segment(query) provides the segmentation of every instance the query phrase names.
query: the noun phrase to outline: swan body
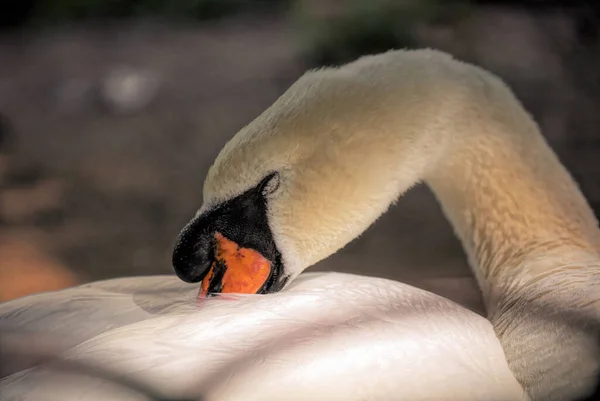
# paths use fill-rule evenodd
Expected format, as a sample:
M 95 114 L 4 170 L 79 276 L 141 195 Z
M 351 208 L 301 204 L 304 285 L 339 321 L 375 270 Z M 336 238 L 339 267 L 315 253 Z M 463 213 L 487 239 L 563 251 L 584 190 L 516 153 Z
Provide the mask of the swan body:
M 211 298 L 195 305 L 197 286 L 184 283 L 172 276 L 153 276 L 108 280 L 61 291 L 30 296 L 0 305 L 0 323 L 3 330 L 28 328 L 5 346 L 16 355 L 25 351 L 46 353 L 47 362 L 11 374 L 0 381 L 1 400 L 155 400 L 258 400 L 434 400 L 443 395 L 444 400 L 528 400 L 527 396 L 510 371 L 491 324 L 483 317 L 451 301 L 421 289 L 389 280 L 336 273 L 305 273 L 278 294 Z M 109 380 L 114 376 L 136 387 Z M 10 364 L 10 352 L 2 357 Z M 50 358 L 60 356 L 62 365 Z

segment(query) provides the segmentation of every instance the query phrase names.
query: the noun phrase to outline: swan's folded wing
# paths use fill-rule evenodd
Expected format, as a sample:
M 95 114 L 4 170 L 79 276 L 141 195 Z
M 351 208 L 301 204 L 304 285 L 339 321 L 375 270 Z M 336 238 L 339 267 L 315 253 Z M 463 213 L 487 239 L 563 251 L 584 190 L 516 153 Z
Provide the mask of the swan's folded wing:
M 48 359 L 70 348 L 109 330 L 129 324 L 193 304 L 196 288 L 182 282 L 173 276 L 150 276 L 115 279 L 97 282 L 60 291 L 37 294 L 14 300 L 0 305 L 0 346 L 2 350 L 0 369 L 0 377 L 34 365 L 42 360 Z
M 346 275 L 330 274 L 299 281 L 290 291 L 266 296 L 247 296 L 234 301 L 211 300 L 195 313 L 172 313 L 147 319 L 111 330 L 73 348 L 64 354 L 64 359 L 73 367 L 89 366 L 93 370 L 64 371 L 65 365 L 49 365 L 10 376 L 0 383 L 0 389 L 5 400 L 100 400 L 194 399 L 227 401 L 312 400 L 424 400 L 428 399 L 509 401 L 526 399 L 521 388 L 508 369 L 502 350 L 488 321 L 448 300 L 410 286 L 383 280 Z

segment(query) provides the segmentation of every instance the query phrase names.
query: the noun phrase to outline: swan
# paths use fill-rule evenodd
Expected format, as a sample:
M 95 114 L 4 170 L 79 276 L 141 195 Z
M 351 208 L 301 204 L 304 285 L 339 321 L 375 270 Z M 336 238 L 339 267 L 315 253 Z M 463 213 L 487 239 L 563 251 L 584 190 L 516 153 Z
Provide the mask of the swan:
M 600 236 L 595 218 L 571 177 L 547 145 L 534 122 L 504 83 L 492 74 L 436 50 L 398 50 L 362 58 L 344 66 L 307 72 L 264 112 L 226 143 L 206 176 L 201 207 L 181 233 L 172 255 L 176 277 L 168 276 L 113 280 L 23 298 L 0 305 L 2 331 L 17 333 L 5 340 L 14 351 L 31 349 L 35 361 L 9 370 L 0 383 L 3 399 L 106 399 L 112 399 L 293 400 L 420 400 L 443 399 L 469 400 L 572 399 L 591 390 L 598 367 L 597 330 L 600 300 L 598 264 Z M 314 274 L 303 271 L 340 249 L 379 218 L 404 192 L 421 181 L 430 186 L 464 246 L 484 297 L 488 319 L 428 291 L 388 280 L 337 273 Z M 51 344 L 44 352 L 37 351 L 40 331 Z M 94 367 L 113 380 L 87 374 Z M 35 360 L 38 353 L 47 355 L 48 361 Z M 130 387 L 112 383 L 126 380 Z
M 534 400 L 568 399 L 590 391 L 599 368 L 600 280 L 600 233 L 597 220 L 578 187 L 544 139 L 536 123 L 502 80 L 489 72 L 438 51 L 426 49 L 414 51 L 393 51 L 363 58 L 339 68 L 322 69 L 305 74 L 257 118 L 235 135 L 222 149 L 205 178 L 202 207 L 183 231 L 172 257 L 176 274 L 187 282 L 200 282 L 204 294 L 237 291 L 250 292 L 277 292 L 307 268 L 337 251 L 371 225 L 402 193 L 421 181 L 430 186 L 464 247 L 483 296 L 487 314 L 502 345 L 512 371 Z M 228 240 L 248 250 L 243 261 L 235 257 Z

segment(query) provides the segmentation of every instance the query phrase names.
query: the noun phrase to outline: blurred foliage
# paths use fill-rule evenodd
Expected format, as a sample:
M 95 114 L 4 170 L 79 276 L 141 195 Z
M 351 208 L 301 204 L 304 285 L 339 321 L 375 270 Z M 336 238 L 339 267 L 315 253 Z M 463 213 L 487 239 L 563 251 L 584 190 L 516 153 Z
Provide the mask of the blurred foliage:
M 11 28 L 26 26 L 52 25 L 70 22 L 145 17 L 153 17 L 196 20 L 203 20 L 222 17 L 235 13 L 251 11 L 273 11 L 288 4 L 292 0 L 3 0 L 3 9 L 0 13 L 0 26 Z
M 594 42 L 598 40 L 600 12 L 600 2 L 592 0 L 298 0 L 293 3 L 293 15 L 301 34 L 305 54 L 312 66 L 337 65 L 345 63 L 364 55 L 382 52 L 392 49 L 419 47 L 414 34 L 419 26 L 440 23 L 452 24 L 480 6 L 495 6 L 543 11 L 558 11 L 571 17 L 576 25 L 581 41 Z
M 411 48 L 419 46 L 414 36 L 417 26 L 439 22 L 451 22 L 482 5 L 489 5 L 543 9 L 558 8 L 566 13 L 574 14 L 579 29 L 582 33 L 582 42 L 585 38 L 598 39 L 599 2 L 587 0 L 383 0 L 3 0 L 0 15 L 0 28 L 27 28 L 76 22 L 136 18 L 157 18 L 184 21 L 198 21 L 220 18 L 240 13 L 257 12 L 285 12 L 290 11 L 299 33 L 299 38 L 308 62 L 311 66 L 338 65 L 365 55 L 400 48 Z
M 343 64 L 365 54 L 371 54 L 399 48 L 410 48 L 418 46 L 413 34 L 419 24 L 444 21 L 459 17 L 470 9 L 470 0 L 353 0 L 321 2 L 315 1 L 298 1 L 293 9 L 294 19 L 301 32 L 304 50 L 311 64 L 315 66 Z M 326 7 L 326 3 L 334 7 Z

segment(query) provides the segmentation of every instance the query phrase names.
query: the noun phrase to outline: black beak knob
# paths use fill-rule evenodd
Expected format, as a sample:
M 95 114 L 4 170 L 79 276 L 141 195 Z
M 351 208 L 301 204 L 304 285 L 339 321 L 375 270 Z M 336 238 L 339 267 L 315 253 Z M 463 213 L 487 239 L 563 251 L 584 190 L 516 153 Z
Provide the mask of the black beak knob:
M 172 265 L 175 272 L 178 277 L 185 282 L 192 283 L 196 283 L 202 281 L 209 271 L 214 260 L 214 236 L 209 231 L 202 227 L 202 223 L 196 220 L 192 220 L 182 231 L 179 236 L 172 255 Z

